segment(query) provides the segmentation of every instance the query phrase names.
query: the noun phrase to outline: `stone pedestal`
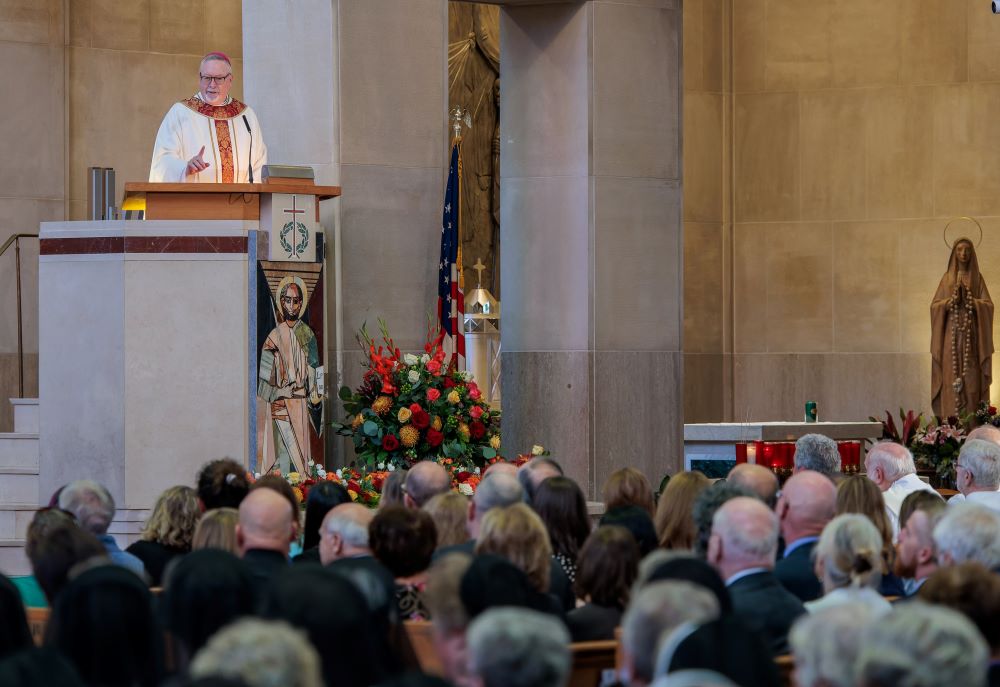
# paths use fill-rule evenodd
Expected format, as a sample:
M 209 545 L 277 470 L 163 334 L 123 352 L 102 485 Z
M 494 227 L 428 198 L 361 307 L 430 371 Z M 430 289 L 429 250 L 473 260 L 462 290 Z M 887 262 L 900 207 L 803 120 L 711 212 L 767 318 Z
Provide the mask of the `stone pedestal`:
M 502 275 L 505 315 L 502 333 L 503 440 L 508 453 L 526 450 L 534 443 L 543 443 L 592 497 L 613 470 L 628 465 L 640 468 L 653 480 L 681 468 L 682 386 L 682 259 L 680 141 L 680 6 L 671 0 L 504 6 L 501 13 L 501 217 Z

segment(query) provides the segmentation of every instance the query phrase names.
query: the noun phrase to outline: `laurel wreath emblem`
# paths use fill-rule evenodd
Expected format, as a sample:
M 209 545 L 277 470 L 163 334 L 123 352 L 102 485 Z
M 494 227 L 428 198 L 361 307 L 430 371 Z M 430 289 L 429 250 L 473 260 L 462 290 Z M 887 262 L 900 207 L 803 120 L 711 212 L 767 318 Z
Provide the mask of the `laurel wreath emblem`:
M 303 223 L 290 221 L 284 225 L 279 234 L 279 239 L 282 246 L 286 253 L 297 255 L 303 252 L 309 244 L 309 236 L 307 228 Z M 288 237 L 294 232 L 297 232 L 299 239 L 294 251 Z M 292 240 L 296 240 L 293 235 Z

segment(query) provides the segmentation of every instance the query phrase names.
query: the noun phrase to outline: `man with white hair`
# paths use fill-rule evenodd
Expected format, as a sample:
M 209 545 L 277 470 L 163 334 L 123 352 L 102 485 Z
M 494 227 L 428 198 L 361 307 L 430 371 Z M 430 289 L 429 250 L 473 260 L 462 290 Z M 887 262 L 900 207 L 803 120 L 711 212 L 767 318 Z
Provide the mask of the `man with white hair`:
M 1000 513 L 979 504 L 965 502 L 950 506 L 933 530 L 933 537 L 937 552 L 939 565 L 944 566 L 971 561 L 977 561 L 992 570 L 1000 570 Z
M 779 527 L 777 515 L 756 498 L 736 497 L 724 503 L 714 515 L 708 547 L 707 561 L 716 568 L 724 580 L 731 596 L 734 614 L 744 622 L 750 630 L 761 635 L 775 655 L 787 653 L 787 634 L 795 619 L 806 612 L 802 602 L 782 586 L 772 572 L 775 564 Z
M 487 512 L 495 508 L 508 506 L 523 502 L 524 490 L 518 478 L 509 472 L 491 469 L 479 484 L 473 496 L 468 502 L 467 509 L 466 529 L 469 539 L 465 542 L 440 549 L 434 555 L 435 560 L 451 553 L 460 553 L 473 554 L 482 521 Z
M 267 151 L 256 114 L 250 107 L 229 96 L 234 77 L 230 59 L 222 52 L 210 52 L 202 59 L 199 69 L 199 91 L 190 97 L 174 104 L 163 119 L 156 137 L 149 176 L 150 182 L 173 182 L 231 183 L 262 182 L 261 169 L 267 162 Z
M 860 634 L 859 643 L 861 648 L 855 663 L 852 685 L 868 687 L 940 687 L 945 684 L 966 687 L 985 687 L 989 654 L 987 644 L 973 623 L 957 612 L 940 606 L 933 606 L 917 601 L 896 606 L 892 612 L 866 627 Z
M 552 616 L 524 608 L 497 608 L 485 612 L 474 620 L 469 627 L 467 635 L 470 681 L 478 687 L 565 687 L 571 668 L 570 637 L 564 625 Z
M 955 463 L 956 477 L 956 485 L 960 493 L 951 498 L 949 503 L 959 503 L 964 501 L 981 504 L 996 511 L 1000 511 L 1000 446 L 984 439 L 969 439 L 963 445 Z
M 658 648 L 665 636 L 687 623 L 698 625 L 718 618 L 720 613 L 719 603 L 716 597 L 706 589 L 688 582 L 671 580 L 655 582 L 644 586 L 630 601 L 621 622 L 622 634 L 621 643 L 625 673 L 629 687 L 641 687 L 653 681 Z
M 966 436 L 966 440 L 979 439 L 989 441 L 1000 446 L 1000 428 L 990 424 L 985 424 L 977 427 L 971 430 Z
M 814 433 L 804 435 L 795 442 L 794 465 L 794 471 L 811 470 L 822 474 L 832 479 L 841 476 L 841 457 L 835 441 L 823 435 Z
M 81 528 L 93 534 L 105 548 L 111 561 L 134 572 L 141 577 L 146 578 L 145 567 L 141 560 L 132 554 L 121 550 L 113 536 L 107 533 L 116 511 L 114 500 L 105 487 L 91 480 L 79 480 L 71 483 L 62 490 L 59 497 L 59 508 L 73 514 Z
M 866 475 L 881 489 L 885 503 L 886 511 L 893 528 L 894 536 L 899 534 L 899 516 L 902 503 L 908 494 L 918 490 L 935 491 L 932 487 L 917 476 L 912 453 L 903 445 L 888 441 L 879 441 L 870 449 L 865 460 Z
M 795 663 L 795 683 L 801 687 L 854 687 L 854 663 L 861 649 L 860 638 L 862 631 L 886 613 L 857 600 L 819 610 L 801 617 L 793 626 L 788 637 Z

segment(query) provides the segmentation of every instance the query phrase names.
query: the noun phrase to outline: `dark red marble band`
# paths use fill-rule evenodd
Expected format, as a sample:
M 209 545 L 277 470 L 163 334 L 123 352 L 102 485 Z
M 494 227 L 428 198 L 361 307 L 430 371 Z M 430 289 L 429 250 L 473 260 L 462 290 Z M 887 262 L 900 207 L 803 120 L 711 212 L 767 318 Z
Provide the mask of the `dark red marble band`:
M 40 255 L 59 255 L 147 253 L 239 254 L 247 252 L 247 237 L 239 236 L 133 236 L 125 237 L 48 238 L 40 240 Z

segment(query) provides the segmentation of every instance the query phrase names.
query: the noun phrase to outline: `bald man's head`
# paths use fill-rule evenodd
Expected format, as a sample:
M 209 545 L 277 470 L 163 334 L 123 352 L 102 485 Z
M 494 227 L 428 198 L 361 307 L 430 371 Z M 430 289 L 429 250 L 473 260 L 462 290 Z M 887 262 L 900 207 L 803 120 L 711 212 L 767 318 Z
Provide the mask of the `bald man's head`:
M 236 530 L 238 544 L 241 554 L 251 549 L 261 549 L 278 551 L 287 556 L 294 531 L 292 520 L 294 513 L 290 513 L 291 506 L 285 497 L 273 490 L 264 488 L 251 490 L 241 503 L 239 509 L 239 518 Z
M 830 520 L 835 516 L 837 492 L 836 487 L 828 477 L 818 472 L 806 470 L 796 473 L 786 481 L 776 507 L 782 533 L 787 545 L 803 537 L 819 535 Z
M 707 559 L 719 571 L 724 580 L 743 570 L 758 567 L 770 569 L 774 566 L 778 537 L 778 523 L 776 515 L 756 497 L 735 497 L 725 502 L 714 515 Z
M 421 508 L 435 495 L 446 492 L 451 488 L 451 479 L 447 471 L 439 464 L 431 460 L 425 460 L 416 463 L 407 473 L 405 484 L 405 492 L 404 501 L 409 508 Z
M 916 473 L 913 455 L 905 446 L 891 441 L 881 441 L 874 444 L 867 454 L 865 461 L 866 473 L 870 479 L 876 483 L 883 492 L 889 489 L 894 482 L 907 475 Z
M 774 508 L 779 486 L 777 478 L 773 471 L 761 465 L 748 463 L 737 464 L 730 472 L 726 481 L 746 488 L 758 496 L 767 506 Z
M 1000 428 L 988 424 L 977 427 L 970 431 L 967 437 L 967 440 L 978 439 L 988 441 L 995 444 L 1000 445 Z

